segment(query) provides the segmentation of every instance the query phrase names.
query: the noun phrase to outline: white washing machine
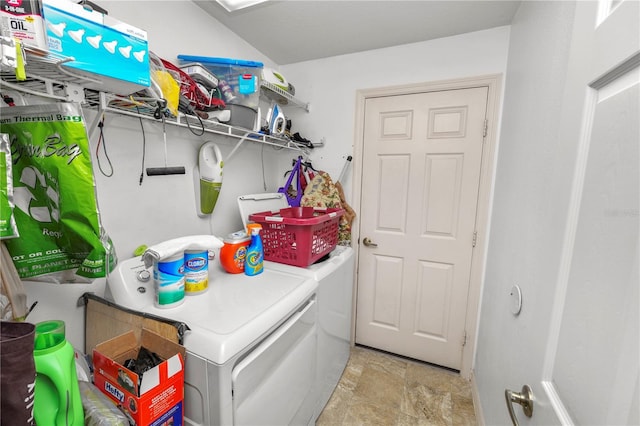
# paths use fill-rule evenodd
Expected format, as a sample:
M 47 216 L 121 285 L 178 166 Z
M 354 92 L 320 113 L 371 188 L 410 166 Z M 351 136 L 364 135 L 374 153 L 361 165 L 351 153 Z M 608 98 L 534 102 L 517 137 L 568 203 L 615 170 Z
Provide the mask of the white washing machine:
M 317 296 L 318 308 L 318 345 L 316 381 L 317 397 L 315 408 L 314 422 L 323 410 L 337 385 L 346 366 L 350 355 L 352 314 L 352 300 L 354 273 L 354 250 L 350 247 L 337 246 L 330 254 L 328 259 L 303 268 L 272 262 L 265 262 L 266 267 L 272 270 L 287 271 L 297 274 L 301 273 L 317 280 L 318 284 Z
M 186 296 L 183 304 L 175 308 L 161 309 L 154 306 L 154 286 L 150 269 L 146 269 L 139 257 L 120 262 L 107 281 L 107 296 L 120 306 L 187 323 L 190 329 L 184 336 L 184 344 L 187 353 L 185 363 L 185 425 L 266 425 L 309 424 L 315 422 L 317 397 L 317 364 L 318 282 L 310 275 L 267 266 L 262 274 L 252 277 L 224 272 L 217 260 L 209 261 L 209 289 L 200 295 Z
M 312 278 L 318 282 L 317 298 L 318 306 L 318 341 L 316 395 L 314 422 L 322 411 L 339 381 L 348 361 L 350 355 L 352 320 L 352 306 L 355 260 L 354 252 L 351 247 L 337 246 L 329 255 L 327 259 L 322 259 L 316 263 L 304 268 L 269 261 L 265 261 L 265 269 L 280 271 L 303 275 Z M 283 193 L 268 193 L 241 196 L 237 199 L 244 226 L 250 214 L 265 211 L 277 211 L 288 206 Z

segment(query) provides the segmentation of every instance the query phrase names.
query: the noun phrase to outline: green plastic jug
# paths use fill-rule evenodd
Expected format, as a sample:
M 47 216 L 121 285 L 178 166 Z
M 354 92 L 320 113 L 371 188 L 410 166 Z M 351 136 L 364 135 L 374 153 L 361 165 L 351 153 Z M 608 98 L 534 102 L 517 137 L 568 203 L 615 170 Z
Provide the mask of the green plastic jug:
M 34 415 L 37 425 L 66 426 L 84 426 L 84 415 L 77 376 L 73 347 L 65 338 L 65 322 L 58 320 L 41 322 L 36 325 L 35 332 L 34 355 L 36 374 L 34 405 Z

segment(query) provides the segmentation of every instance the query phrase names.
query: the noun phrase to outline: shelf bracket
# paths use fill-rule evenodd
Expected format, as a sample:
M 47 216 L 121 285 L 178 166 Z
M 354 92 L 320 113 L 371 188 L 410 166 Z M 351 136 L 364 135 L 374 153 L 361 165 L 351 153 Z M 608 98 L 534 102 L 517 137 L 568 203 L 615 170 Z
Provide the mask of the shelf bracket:
M 232 156 L 233 156 L 243 143 L 243 142 L 247 140 L 248 136 L 254 132 L 246 132 L 243 137 L 238 141 L 233 149 L 227 157 L 228 158 L 224 161 L 227 162 L 228 162 Z

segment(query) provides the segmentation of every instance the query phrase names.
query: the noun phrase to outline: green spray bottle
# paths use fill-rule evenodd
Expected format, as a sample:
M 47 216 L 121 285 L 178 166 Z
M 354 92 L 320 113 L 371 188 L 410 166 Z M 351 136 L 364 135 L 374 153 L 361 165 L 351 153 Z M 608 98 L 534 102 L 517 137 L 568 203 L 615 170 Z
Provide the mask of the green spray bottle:
M 65 322 L 58 320 L 41 322 L 36 324 L 34 350 L 34 356 L 36 371 L 36 378 L 34 402 L 34 417 L 37 425 L 66 426 L 84 426 L 84 414 L 77 376 L 73 346 L 65 338 Z

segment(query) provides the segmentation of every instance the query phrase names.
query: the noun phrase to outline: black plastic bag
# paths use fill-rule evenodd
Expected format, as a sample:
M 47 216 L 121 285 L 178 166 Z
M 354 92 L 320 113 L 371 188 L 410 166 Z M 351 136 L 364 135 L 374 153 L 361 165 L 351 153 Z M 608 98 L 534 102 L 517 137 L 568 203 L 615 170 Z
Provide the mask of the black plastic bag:
M 0 382 L 1 408 L 0 425 L 5 426 L 12 426 L 35 425 L 33 413 L 34 403 L 34 393 L 36 377 L 35 363 L 33 354 L 34 348 L 35 325 L 27 322 L 10 322 L 2 321 L 0 335 Z

